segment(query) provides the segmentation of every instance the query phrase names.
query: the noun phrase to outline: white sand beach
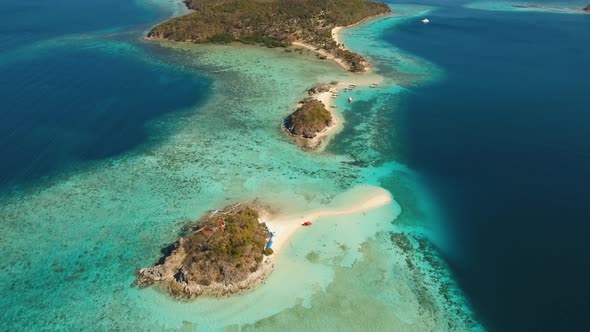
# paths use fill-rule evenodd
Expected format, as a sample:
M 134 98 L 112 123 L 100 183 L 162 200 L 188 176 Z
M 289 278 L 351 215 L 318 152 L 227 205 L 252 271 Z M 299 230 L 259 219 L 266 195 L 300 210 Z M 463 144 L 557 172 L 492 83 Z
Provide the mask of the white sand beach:
M 298 214 L 281 216 L 262 216 L 261 221 L 265 222 L 274 235 L 272 248 L 275 252 L 274 258 L 279 250 L 286 245 L 297 231 L 307 227 L 313 227 L 313 223 L 318 221 L 322 218 L 366 212 L 383 206 L 389 204 L 393 199 L 390 193 L 386 190 L 382 188 L 369 186 L 364 186 L 355 190 L 350 193 L 351 198 L 347 199 L 344 206 L 329 207 L 303 212 Z M 303 226 L 302 224 L 307 221 L 313 222 L 311 226 Z
M 336 107 L 336 99 L 335 94 L 339 94 L 344 89 L 352 85 L 359 87 L 366 87 L 372 84 L 377 84 L 383 81 L 383 77 L 376 74 L 360 74 L 352 76 L 345 82 L 339 82 L 331 87 L 329 91 L 314 94 L 311 97 L 323 103 L 326 108 L 332 115 L 332 124 L 317 134 L 313 139 L 309 139 L 307 143 L 309 147 L 321 152 L 327 145 L 332 137 L 343 129 L 344 120 L 340 114 L 341 113 L 335 111 Z

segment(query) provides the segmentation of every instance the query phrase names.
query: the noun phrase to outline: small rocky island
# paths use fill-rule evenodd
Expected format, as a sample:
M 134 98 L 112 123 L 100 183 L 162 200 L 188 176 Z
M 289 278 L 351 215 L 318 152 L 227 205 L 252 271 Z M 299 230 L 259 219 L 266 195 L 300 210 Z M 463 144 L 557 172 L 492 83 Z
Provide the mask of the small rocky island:
M 588 5 L 587 6 L 583 8 L 583 11 L 590 13 L 590 4 Z
M 192 298 L 202 295 L 212 295 L 217 296 L 235 293 L 248 289 L 261 280 L 270 272 L 270 266 L 264 266 L 264 255 L 272 254 L 271 248 L 266 249 L 266 245 L 270 238 L 270 234 L 265 224 L 259 222 L 259 212 L 252 206 L 238 204 L 220 211 L 210 213 L 195 223 L 187 225 L 183 229 L 186 235 L 182 237 L 165 250 L 167 252 L 157 265 L 136 270 L 135 286 L 146 287 L 158 283 L 176 298 Z
M 332 114 L 326 108 L 322 102 L 313 98 L 305 98 L 300 104 L 296 111 L 295 111 L 286 118 L 283 125 L 288 134 L 292 136 L 302 147 L 314 149 L 321 143 L 316 139 L 320 133 L 325 132 L 333 123 Z
M 285 47 L 297 42 L 309 45 L 314 49 L 330 54 L 345 63 L 351 72 L 361 72 L 365 70 L 365 60 L 359 55 L 347 50 L 333 39 L 332 29 L 339 26 L 349 26 L 368 18 L 389 13 L 390 9 L 387 4 L 366 0 L 214 0 L 184 0 L 187 7 L 193 11 L 189 14 L 174 18 L 155 27 L 147 35 L 148 39 L 180 41 L 199 43 L 222 43 L 239 42 L 247 44 L 259 44 L 269 47 Z

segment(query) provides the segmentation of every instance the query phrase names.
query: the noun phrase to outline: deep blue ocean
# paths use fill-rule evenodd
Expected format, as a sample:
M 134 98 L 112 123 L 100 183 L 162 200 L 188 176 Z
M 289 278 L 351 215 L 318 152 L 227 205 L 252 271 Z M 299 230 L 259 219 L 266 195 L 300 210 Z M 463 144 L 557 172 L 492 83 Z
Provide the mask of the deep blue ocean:
M 494 331 L 585 331 L 590 310 L 590 260 L 586 257 L 590 250 L 590 173 L 590 99 L 590 15 L 486 11 L 463 8 L 458 1 L 445 4 L 422 1 L 439 7 L 429 15 L 430 25 L 408 22 L 384 33 L 385 39 L 408 53 L 415 54 L 441 67 L 444 78 L 426 86 L 413 86 L 402 97 L 394 119 L 404 163 L 422 175 L 442 207 L 450 245 L 440 249 L 483 325 Z M 204 102 L 211 91 L 211 82 L 201 74 L 160 61 L 156 52 L 142 52 L 152 47 L 140 40 L 142 31 L 164 14 L 137 1 L 28 1 L 2 0 L 0 12 L 0 191 L 34 184 L 75 167 L 123 154 L 150 142 L 144 126 L 151 120 Z
M 425 177 L 444 211 L 450 247 L 441 248 L 462 288 L 486 326 L 494 331 L 579 331 L 587 329 L 587 316 L 590 311 L 590 268 L 588 235 L 590 230 L 590 108 L 588 98 L 590 91 L 590 15 L 572 15 L 471 10 L 449 5 L 429 14 L 431 24 L 407 23 L 385 33 L 385 39 L 408 52 L 420 56 L 443 68 L 445 79 L 424 87 L 414 87 L 402 98 L 397 127 L 401 129 L 405 162 Z
M 32 0 L 23 1 L 17 0 L 3 0 L 0 9 L 0 50 L 4 51 L 21 46 L 29 45 L 33 42 L 64 35 L 105 30 L 112 31 L 147 23 L 158 17 L 158 12 L 138 5 L 138 2 L 130 0 L 119 1 L 115 0 L 89 1 L 58 0 L 54 1 Z
M 206 98 L 210 82 L 196 73 L 191 73 L 167 63 L 159 63 L 157 59 L 144 59 L 135 48 L 150 47 L 138 41 L 142 30 L 163 14 L 154 8 L 144 7 L 133 1 L 104 1 L 84 2 L 69 0 L 60 0 L 56 2 L 7 0 L 0 5 L 0 148 L 3 156 L 0 166 L 0 190 L 48 178 L 54 173 L 88 161 L 115 156 L 139 146 L 147 140 L 144 130 L 145 123 L 163 114 L 198 104 Z M 129 26 L 138 31 L 127 29 L 125 33 L 114 33 Z

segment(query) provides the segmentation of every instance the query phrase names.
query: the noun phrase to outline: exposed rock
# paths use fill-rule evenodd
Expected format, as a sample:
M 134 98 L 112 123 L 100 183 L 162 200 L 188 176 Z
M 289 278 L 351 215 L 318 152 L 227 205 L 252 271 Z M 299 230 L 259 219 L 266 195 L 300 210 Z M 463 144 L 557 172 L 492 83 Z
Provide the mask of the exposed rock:
M 386 4 L 368 0 L 341 0 L 335 1 L 299 0 L 295 1 L 289 0 L 185 0 L 186 5 L 194 11 L 189 14 L 174 18 L 155 27 L 147 35 L 148 39 L 180 41 L 200 43 L 224 43 L 239 42 L 247 44 L 257 44 L 269 47 L 286 47 L 295 42 L 301 42 L 310 45 L 339 59 L 353 72 L 361 72 L 365 70 L 365 60 L 359 55 L 345 49 L 332 38 L 331 32 L 334 27 L 351 25 L 373 17 L 390 13 L 391 9 Z M 319 58 L 327 58 L 324 54 Z
M 308 93 L 310 96 L 316 94 L 330 91 L 331 87 L 329 84 L 318 84 L 313 87 L 309 89 L 308 88 Z
M 284 124 L 285 129 L 292 135 L 308 139 L 312 139 L 319 133 L 331 125 L 333 120 L 331 114 L 322 102 L 311 98 L 309 98 L 304 100 L 299 108 L 285 119 Z
M 582 9 L 586 12 L 589 12 L 590 14 L 590 4 L 588 5 L 584 8 Z
M 210 295 L 220 295 L 234 293 L 251 287 L 253 283 L 265 276 L 260 269 L 263 258 L 263 251 L 270 234 L 264 224 L 260 224 L 258 212 L 252 207 L 238 205 L 205 217 L 189 227 L 190 231 L 188 235 L 180 238 L 170 249 L 162 264 L 136 270 L 136 278 L 135 285 L 142 287 L 147 287 L 159 282 L 163 286 L 173 295 L 179 298 L 192 298 L 203 294 Z

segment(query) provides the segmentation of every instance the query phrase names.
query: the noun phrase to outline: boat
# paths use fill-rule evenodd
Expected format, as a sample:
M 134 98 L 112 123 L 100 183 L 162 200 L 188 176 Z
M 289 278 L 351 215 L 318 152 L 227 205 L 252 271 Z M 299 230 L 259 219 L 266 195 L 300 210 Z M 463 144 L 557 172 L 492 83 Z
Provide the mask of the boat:
M 422 23 L 426 24 L 430 22 L 431 21 L 427 18 L 424 18 L 422 21 Z
M 350 96 L 347 100 L 350 104 L 353 100 Z
M 304 221 L 306 222 L 302 223 L 302 226 L 311 226 L 312 225 L 311 221 Z

